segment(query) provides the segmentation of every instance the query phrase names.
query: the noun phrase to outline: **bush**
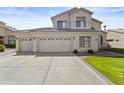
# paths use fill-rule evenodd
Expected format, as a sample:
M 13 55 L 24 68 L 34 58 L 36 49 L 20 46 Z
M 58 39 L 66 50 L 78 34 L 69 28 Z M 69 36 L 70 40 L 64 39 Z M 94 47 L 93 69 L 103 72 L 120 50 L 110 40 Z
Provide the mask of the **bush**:
M 92 50 L 88 50 L 88 54 L 93 54 L 95 52 Z
M 0 45 L 0 52 L 4 52 L 5 50 L 5 45 Z
M 0 40 L 0 45 L 4 45 L 4 41 L 2 40 Z
M 14 44 L 5 44 L 5 47 L 8 48 L 15 48 L 17 46 Z
M 78 50 L 75 49 L 73 52 L 74 54 L 78 54 Z

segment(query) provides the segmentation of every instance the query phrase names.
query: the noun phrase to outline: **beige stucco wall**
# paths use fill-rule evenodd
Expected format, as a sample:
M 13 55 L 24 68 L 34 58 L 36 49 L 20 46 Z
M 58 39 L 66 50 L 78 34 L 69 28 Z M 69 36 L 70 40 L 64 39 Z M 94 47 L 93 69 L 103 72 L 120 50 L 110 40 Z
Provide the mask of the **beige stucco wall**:
M 20 33 L 16 32 L 15 35 L 17 39 L 16 40 L 16 49 L 18 53 L 20 49 L 19 40 L 25 38 L 32 38 L 33 40 L 33 51 L 38 52 L 39 52 L 38 47 L 39 41 L 38 43 L 38 38 L 42 38 L 43 37 L 47 38 L 51 37 L 55 38 L 53 37 L 68 37 L 75 38 L 73 43 L 74 45 L 73 44 L 72 48 L 73 46 L 72 51 L 75 49 L 76 49 L 81 52 L 88 51 L 86 50 L 91 49 L 95 51 L 98 51 L 99 46 L 98 45 L 99 41 L 99 37 L 98 36 L 102 34 L 103 36 L 107 34 L 100 32 L 33 32 L 27 33 L 29 32 L 25 33 Z M 87 48 L 84 47 L 82 48 L 79 47 L 79 36 L 90 36 L 91 38 L 91 46 Z M 103 44 L 105 44 L 102 46 L 106 46 L 106 45 L 105 41 Z M 33 39 L 35 36 L 35 40 Z
M 113 39 L 115 41 L 111 42 L 109 41 L 107 42 L 111 47 L 116 48 L 124 48 L 124 34 L 113 32 L 108 31 L 107 38 L 108 39 Z M 115 40 L 120 40 L 118 42 Z
M 8 27 L 2 26 L 0 26 L 0 36 L 3 36 L 4 38 L 4 43 L 7 44 L 8 44 L 8 36 L 14 35 L 12 32 L 12 30 L 7 28 Z
M 107 47 L 107 41 L 106 43 L 107 37 L 107 33 L 99 33 L 98 38 L 98 47 L 99 49 Z M 101 46 L 101 34 L 103 39 L 103 44 Z
M 94 27 L 96 31 L 97 30 L 101 30 L 101 23 L 96 21 L 92 19 L 91 22 L 91 27 Z
M 86 27 L 84 28 L 91 28 L 91 15 L 89 13 L 82 11 L 77 11 L 79 12 L 72 13 L 70 17 L 71 19 L 71 28 L 77 29 L 76 28 L 76 17 L 86 17 Z
M 0 36 L 5 36 L 5 28 L 0 26 Z
M 67 21 L 67 28 L 69 28 L 69 15 L 67 14 L 63 14 L 65 15 L 62 15 L 58 17 L 58 16 L 52 19 L 53 24 L 53 28 L 57 28 L 57 22 L 60 21 Z
M 76 17 L 86 17 L 86 28 L 91 28 L 91 15 L 88 13 L 84 11 L 77 11 L 75 12 L 70 14 L 66 14 L 68 13 L 58 16 L 57 16 L 53 18 L 52 17 L 53 27 L 56 28 L 57 28 L 57 21 L 67 21 L 67 28 L 72 28 L 76 29 Z

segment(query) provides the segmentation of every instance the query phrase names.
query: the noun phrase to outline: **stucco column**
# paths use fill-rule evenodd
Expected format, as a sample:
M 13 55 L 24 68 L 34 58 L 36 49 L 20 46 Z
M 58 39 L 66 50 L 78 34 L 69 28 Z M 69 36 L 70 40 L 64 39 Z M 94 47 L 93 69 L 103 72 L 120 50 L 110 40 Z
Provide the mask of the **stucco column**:
M 33 37 L 33 52 L 37 52 L 37 38 L 35 37 Z
M 77 39 L 78 39 L 75 35 L 74 37 L 73 40 L 74 38 L 73 46 L 73 50 L 76 49 L 78 50 L 77 45 Z
M 95 52 L 98 51 L 98 36 L 92 36 L 92 44 L 91 42 L 92 47 Z
M 19 52 L 19 46 L 20 38 L 17 38 L 16 36 L 16 52 Z

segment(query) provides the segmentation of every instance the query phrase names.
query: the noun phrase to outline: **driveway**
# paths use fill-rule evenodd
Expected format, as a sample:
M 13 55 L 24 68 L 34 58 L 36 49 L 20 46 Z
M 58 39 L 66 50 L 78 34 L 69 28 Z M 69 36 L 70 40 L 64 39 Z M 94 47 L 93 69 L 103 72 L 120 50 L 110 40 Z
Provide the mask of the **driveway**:
M 15 53 L 15 49 L 5 49 L 5 51 L 4 52 L 0 52 L 0 56 L 2 56 L 10 54 Z
M 56 85 L 77 85 L 81 84 L 82 85 L 88 84 L 99 85 L 107 84 L 105 80 L 101 78 L 98 74 L 90 69 L 87 65 L 82 62 L 81 62 L 79 58 L 75 56 L 37 56 L 37 57 L 34 55 L 17 55 L 14 53 L 10 55 L 1 56 L 0 59 L 0 84 L 5 84 L 12 85 L 10 84 L 19 85 L 51 85 L 49 84 Z

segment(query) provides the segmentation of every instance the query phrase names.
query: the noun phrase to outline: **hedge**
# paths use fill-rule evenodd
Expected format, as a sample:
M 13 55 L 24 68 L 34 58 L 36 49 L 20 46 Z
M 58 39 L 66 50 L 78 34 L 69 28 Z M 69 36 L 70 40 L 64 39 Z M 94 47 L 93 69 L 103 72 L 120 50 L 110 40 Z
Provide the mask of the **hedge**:
M 0 52 L 4 52 L 5 50 L 5 45 L 0 45 Z

